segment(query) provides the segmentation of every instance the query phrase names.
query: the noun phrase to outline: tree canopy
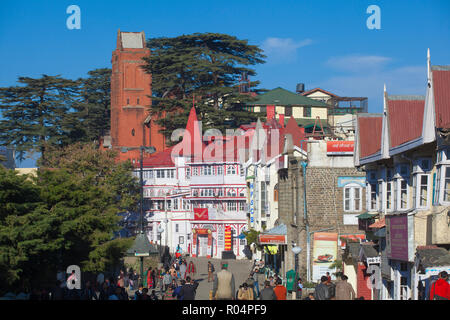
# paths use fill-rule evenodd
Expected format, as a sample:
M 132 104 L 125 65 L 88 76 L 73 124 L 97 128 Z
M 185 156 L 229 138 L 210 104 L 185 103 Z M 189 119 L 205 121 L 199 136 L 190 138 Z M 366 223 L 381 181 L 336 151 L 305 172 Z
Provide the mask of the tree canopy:
M 0 108 L 3 118 L 0 122 L 0 145 L 12 146 L 16 149 L 16 153 L 19 160 L 24 160 L 26 153 L 39 152 L 44 163 L 47 155 L 47 149 L 55 146 L 62 147 L 77 142 L 88 142 L 97 140 L 110 129 L 110 69 L 97 69 L 89 72 L 87 78 L 82 78 L 74 81 L 57 76 L 42 75 L 40 78 L 18 77 L 19 85 L 15 86 L 0 88 Z
M 265 57 L 258 46 L 249 44 L 247 40 L 242 40 L 230 35 L 214 33 L 196 33 L 189 35 L 183 35 L 171 38 L 166 37 L 149 39 L 147 45 L 152 51 L 144 70 L 152 74 L 152 100 L 151 113 L 163 117 L 157 122 L 163 127 L 163 131 L 167 136 L 175 129 L 185 127 L 190 109 L 194 102 L 199 116 L 205 129 L 214 128 L 221 130 L 228 128 L 235 128 L 241 124 L 256 121 L 258 114 L 246 112 L 241 105 L 246 101 L 251 100 L 250 95 L 239 94 L 239 81 L 242 75 L 254 76 L 257 72 L 249 66 L 264 63 Z M 259 81 L 249 82 L 249 88 L 257 86 Z
M 134 209 L 139 193 L 139 186 L 136 178 L 132 176 L 130 162 L 114 163 L 115 153 L 97 149 L 95 145 L 78 143 L 65 148 L 51 151 L 46 162 L 51 166 L 41 167 L 36 177 L 18 175 L 15 171 L 0 167 L 0 287 L 4 288 L 19 284 L 29 287 L 47 281 L 54 281 L 57 270 L 64 270 L 71 264 L 79 265 L 83 271 L 95 272 L 104 271 L 118 262 L 132 243 L 132 239 L 113 239 L 114 232 L 118 231 L 119 212 Z

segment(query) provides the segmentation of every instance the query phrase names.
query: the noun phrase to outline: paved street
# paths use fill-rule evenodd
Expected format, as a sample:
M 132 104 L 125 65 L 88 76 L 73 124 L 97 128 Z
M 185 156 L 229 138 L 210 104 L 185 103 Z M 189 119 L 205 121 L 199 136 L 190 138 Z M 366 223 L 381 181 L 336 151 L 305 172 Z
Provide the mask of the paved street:
M 188 265 L 191 259 L 197 267 L 198 272 L 195 279 L 199 281 L 199 286 L 197 290 L 196 300 L 209 300 L 209 293 L 213 286 L 213 282 L 208 283 L 207 262 L 211 261 L 214 265 L 216 272 L 220 271 L 222 261 L 227 261 L 229 265 L 228 270 L 234 274 L 235 280 L 235 285 L 236 291 L 239 287 L 239 285 L 243 283 L 248 277 L 253 261 L 245 259 L 246 260 L 232 260 L 210 259 L 205 258 L 201 257 L 202 258 L 187 258 Z

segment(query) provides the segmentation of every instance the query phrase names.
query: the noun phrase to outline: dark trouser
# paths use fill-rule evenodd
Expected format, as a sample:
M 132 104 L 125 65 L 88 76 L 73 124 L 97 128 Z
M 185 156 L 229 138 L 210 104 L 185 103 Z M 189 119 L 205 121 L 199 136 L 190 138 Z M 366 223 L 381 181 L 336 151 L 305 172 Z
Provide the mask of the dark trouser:
M 254 293 L 256 293 L 255 298 L 256 297 L 259 297 L 260 293 L 259 287 L 259 283 L 260 282 L 256 281 L 254 283 Z M 256 288 L 256 292 L 255 291 Z

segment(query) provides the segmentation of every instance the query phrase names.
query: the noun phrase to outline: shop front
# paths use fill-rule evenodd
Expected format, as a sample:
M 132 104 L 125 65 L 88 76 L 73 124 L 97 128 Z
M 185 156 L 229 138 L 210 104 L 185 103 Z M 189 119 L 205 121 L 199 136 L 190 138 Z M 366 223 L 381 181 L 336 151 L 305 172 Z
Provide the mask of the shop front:
M 270 276 L 274 274 L 285 274 L 284 265 L 284 261 L 285 255 L 287 248 L 287 230 L 285 225 L 281 225 L 265 232 L 260 234 L 258 239 L 259 245 L 264 246 L 264 261 L 267 268 L 266 276 Z

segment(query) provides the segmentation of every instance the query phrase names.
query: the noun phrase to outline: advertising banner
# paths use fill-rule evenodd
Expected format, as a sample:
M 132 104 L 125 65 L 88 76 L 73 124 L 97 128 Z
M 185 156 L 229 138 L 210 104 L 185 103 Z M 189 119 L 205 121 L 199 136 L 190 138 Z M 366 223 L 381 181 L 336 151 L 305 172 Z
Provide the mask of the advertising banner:
M 334 268 L 330 268 L 331 264 L 335 261 L 337 257 L 338 241 L 338 233 L 319 233 L 314 233 L 313 252 L 313 257 L 312 261 L 313 265 L 313 281 L 320 280 L 321 276 L 325 276 L 328 271 L 333 280 L 336 278 L 333 274 L 337 270 Z
M 340 155 L 353 155 L 354 149 L 354 141 L 327 141 L 327 155 L 333 155 L 331 156 Z
M 278 235 L 264 234 L 260 234 L 259 237 L 259 243 L 262 244 L 269 244 L 267 245 L 274 244 L 287 244 L 287 239 L 286 235 Z
M 398 216 L 386 216 L 386 220 L 389 221 L 387 224 L 389 231 L 386 235 L 389 237 L 389 241 L 387 241 L 388 246 L 388 257 L 393 260 L 408 261 L 408 219 L 407 215 L 402 215 Z

